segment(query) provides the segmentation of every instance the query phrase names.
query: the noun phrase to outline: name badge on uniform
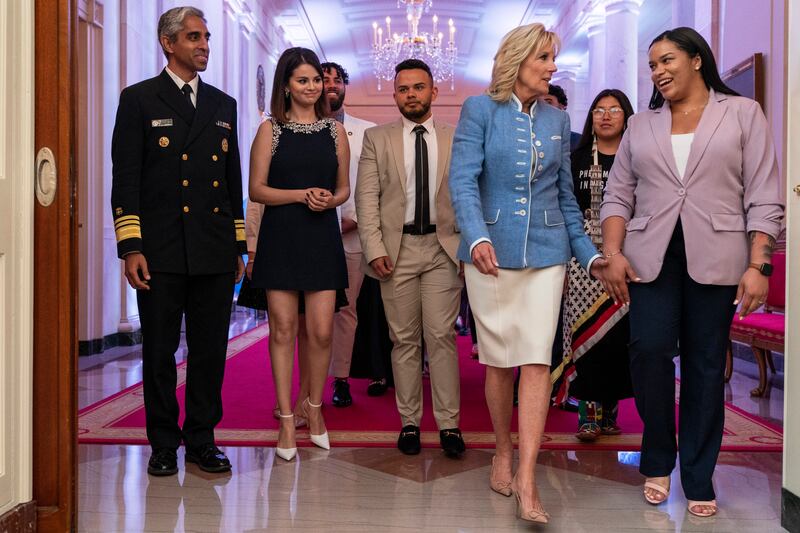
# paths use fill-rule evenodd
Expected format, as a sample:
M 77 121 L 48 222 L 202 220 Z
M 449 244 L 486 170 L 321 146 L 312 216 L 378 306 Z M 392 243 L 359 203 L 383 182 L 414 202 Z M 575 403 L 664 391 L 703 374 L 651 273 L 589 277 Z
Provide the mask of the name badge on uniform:
M 560 140 L 563 138 L 559 135 L 553 135 L 555 136 L 551 136 L 551 140 Z
M 151 121 L 151 126 L 155 128 L 158 127 L 168 127 L 173 126 L 173 119 L 168 118 L 166 119 L 156 119 Z
M 229 123 L 222 121 L 216 121 L 216 125 L 223 128 L 230 130 L 231 130 L 231 127 Z

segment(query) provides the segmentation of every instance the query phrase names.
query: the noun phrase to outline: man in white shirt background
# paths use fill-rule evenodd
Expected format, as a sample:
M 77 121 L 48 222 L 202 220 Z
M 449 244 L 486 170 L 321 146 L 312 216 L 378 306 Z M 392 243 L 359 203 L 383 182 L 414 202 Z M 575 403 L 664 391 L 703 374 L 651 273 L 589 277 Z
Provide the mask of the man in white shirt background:
M 337 407 L 346 407 L 352 405 L 352 399 L 347 378 L 349 377 L 357 321 L 356 306 L 364 275 L 361 270 L 362 252 L 357 229 L 357 219 L 354 195 L 349 198 L 340 208 L 342 238 L 348 271 L 348 287 L 346 291 L 348 305 L 340 309 L 334 319 L 330 373 L 334 378 L 332 400 L 333 405 Z M 339 64 L 332 62 L 321 63 L 323 71 L 323 83 L 325 95 L 328 101 L 332 117 L 343 124 L 348 136 L 351 157 L 350 170 L 350 189 L 354 192 L 356 185 L 359 159 L 365 130 L 376 125 L 371 122 L 357 118 L 345 112 L 344 105 L 349 78 L 345 69 Z

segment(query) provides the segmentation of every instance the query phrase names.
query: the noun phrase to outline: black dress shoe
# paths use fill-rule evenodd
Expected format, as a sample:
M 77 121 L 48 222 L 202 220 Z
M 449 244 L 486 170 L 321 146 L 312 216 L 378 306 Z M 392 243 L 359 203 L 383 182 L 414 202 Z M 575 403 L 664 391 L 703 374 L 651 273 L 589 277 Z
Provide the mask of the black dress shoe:
M 419 454 L 421 450 L 420 433 L 419 427 L 414 425 L 408 425 L 403 427 L 399 436 L 397 445 L 399 450 L 406 455 L 414 455 Z
M 213 444 L 209 443 L 196 448 L 187 448 L 185 458 L 186 462 L 196 463 L 201 470 L 213 473 L 226 472 L 231 469 L 231 465 L 226 455 Z
M 337 407 L 347 407 L 352 405 L 352 397 L 351 395 L 348 381 L 344 379 L 335 378 L 333 384 L 334 391 L 332 397 L 332 404 Z
M 177 459 L 177 455 L 175 449 L 165 448 L 160 448 L 158 449 L 154 449 L 149 460 L 147 470 L 148 474 L 156 476 L 167 476 L 176 474 L 178 472 Z
M 381 396 L 387 391 L 388 387 L 386 379 L 382 378 L 383 379 L 375 379 L 371 381 L 367 388 L 367 392 L 368 396 L 374 397 Z
M 457 458 L 465 451 L 465 444 L 460 429 L 456 428 L 451 429 L 445 429 L 440 431 L 440 443 L 442 448 L 447 456 Z

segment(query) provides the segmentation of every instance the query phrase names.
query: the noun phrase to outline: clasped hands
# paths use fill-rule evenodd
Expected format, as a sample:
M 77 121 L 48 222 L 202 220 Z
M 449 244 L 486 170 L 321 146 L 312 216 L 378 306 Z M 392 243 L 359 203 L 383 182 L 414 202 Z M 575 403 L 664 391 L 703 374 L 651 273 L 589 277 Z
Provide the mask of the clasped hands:
M 630 298 L 628 288 L 628 283 L 641 281 L 623 253 L 619 252 L 608 256 L 604 259 L 596 259 L 592 265 L 592 276 L 600 280 L 604 288 L 615 303 L 621 302 L 625 305 L 630 305 Z M 736 299 L 731 303 L 736 306 L 741 302 L 738 313 L 740 320 L 756 310 L 765 302 L 768 291 L 768 278 L 753 269 L 748 269 L 741 278 L 737 288 Z
M 630 299 L 628 287 L 628 283 L 641 281 L 641 279 L 636 273 L 624 255 L 620 251 L 597 259 L 592 263 L 591 274 L 595 279 L 599 280 L 608 294 L 616 304 L 629 305 Z
M 313 211 L 322 211 L 329 208 L 329 204 L 333 201 L 333 195 L 330 191 L 316 187 L 312 187 L 304 190 L 304 203 Z
M 605 289 L 615 302 L 621 302 L 626 305 L 630 303 L 627 283 L 631 281 L 639 281 L 640 279 L 627 260 L 620 252 L 609 257 L 598 257 L 591 264 L 591 275 L 602 283 Z M 493 245 L 488 242 L 482 242 L 475 246 L 472 252 L 472 263 L 481 274 L 497 276 L 499 266 Z

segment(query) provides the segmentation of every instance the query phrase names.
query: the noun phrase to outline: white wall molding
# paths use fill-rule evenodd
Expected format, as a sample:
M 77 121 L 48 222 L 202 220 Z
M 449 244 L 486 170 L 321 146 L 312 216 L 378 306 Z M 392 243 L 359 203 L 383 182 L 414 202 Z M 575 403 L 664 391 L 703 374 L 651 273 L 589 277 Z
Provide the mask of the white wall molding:
M 0 233 L 0 379 L 0 436 L 4 439 L 0 444 L 0 515 L 32 498 L 32 436 L 33 326 L 34 158 L 34 83 L 35 76 L 34 45 L 34 2 L 2 2 L 0 6 L 0 122 Z
M 784 377 L 784 406 L 783 487 L 796 496 L 800 496 L 800 455 L 795 451 L 800 444 L 800 358 L 800 335 L 786 335 Z M 785 132 L 787 146 L 797 146 L 800 142 L 800 32 L 787 30 L 800 26 L 800 4 L 790 0 L 787 4 L 787 15 L 784 19 L 786 90 L 784 111 L 787 121 Z M 800 268 L 800 197 L 793 188 L 800 185 L 800 153 L 796 150 L 786 150 L 786 172 L 788 177 L 786 187 L 787 209 L 787 272 L 796 273 Z M 800 321 L 800 287 L 797 276 L 788 275 L 786 291 L 787 299 L 786 330 L 797 332 Z M 796 525 L 799 521 L 796 507 L 784 510 L 793 512 L 794 516 L 783 515 L 784 525 L 788 527 L 789 520 Z

